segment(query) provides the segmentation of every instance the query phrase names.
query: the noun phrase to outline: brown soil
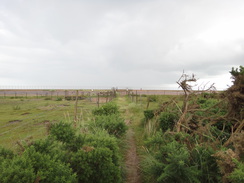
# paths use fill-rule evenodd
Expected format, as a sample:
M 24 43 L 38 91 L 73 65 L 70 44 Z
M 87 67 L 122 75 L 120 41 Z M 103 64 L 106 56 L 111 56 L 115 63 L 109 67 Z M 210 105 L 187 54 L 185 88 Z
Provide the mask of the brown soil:
M 21 120 L 11 120 L 13 121 L 9 121 L 9 123 L 17 123 L 23 121 Z
M 126 156 L 126 160 L 125 165 L 126 163 L 127 174 L 126 183 L 141 183 L 140 173 L 139 168 L 139 159 L 137 153 L 136 141 L 135 140 L 134 132 L 129 126 L 129 129 L 127 133 L 128 147 L 127 153 Z M 130 123 L 130 121 L 128 120 L 126 120 L 126 124 L 129 125 Z
M 31 113 L 27 112 L 22 114 L 20 115 L 27 115 Z

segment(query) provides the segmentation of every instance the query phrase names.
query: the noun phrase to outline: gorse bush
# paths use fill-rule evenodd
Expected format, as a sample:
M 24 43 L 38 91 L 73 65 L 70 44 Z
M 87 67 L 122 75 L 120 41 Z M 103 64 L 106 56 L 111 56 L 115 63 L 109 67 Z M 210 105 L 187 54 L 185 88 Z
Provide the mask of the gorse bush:
M 147 181 L 148 182 L 203 182 L 210 183 L 221 182 L 221 176 L 219 168 L 216 163 L 216 159 L 213 155 L 217 152 L 210 147 L 201 145 L 197 145 L 193 147 L 190 144 L 194 143 L 197 139 L 185 133 L 175 133 L 173 134 L 168 131 L 162 134 L 162 131 L 158 131 L 157 133 L 148 139 L 145 143 L 147 147 L 150 154 L 146 154 L 142 163 L 142 168 Z
M 114 103 L 111 102 L 107 103 L 103 105 L 99 108 L 95 109 L 92 111 L 94 115 L 108 115 L 117 114 L 119 113 L 118 106 Z
M 72 155 L 71 160 L 71 165 L 74 171 L 77 173 L 78 177 L 78 181 L 84 183 L 108 183 L 121 182 L 121 177 L 119 169 L 119 167 L 115 165 L 112 161 L 112 151 L 107 148 L 101 147 L 94 148 L 92 147 L 86 146 L 88 147 L 84 147 Z
M 164 132 L 169 129 L 172 130 L 175 125 L 177 121 L 178 117 L 175 113 L 167 112 L 162 112 L 159 117 L 159 120 L 160 126 L 163 132 Z
M 244 163 L 242 162 L 237 161 L 239 160 L 233 159 L 234 163 L 235 162 L 237 166 L 234 170 L 229 177 L 230 180 L 234 183 L 240 183 L 244 182 Z
M 44 154 L 36 151 L 34 147 L 31 146 L 31 147 L 26 150 L 23 155 L 24 159 L 26 156 L 30 161 L 35 173 L 39 178 L 40 182 L 50 183 L 71 182 L 69 183 L 77 182 L 76 175 L 69 166 L 69 164 L 64 162 L 62 162 L 58 159 L 53 158 L 48 154 Z
M 112 161 L 114 164 L 119 166 L 120 155 L 119 152 L 118 139 L 114 137 L 109 135 L 106 131 L 97 131 L 93 133 L 91 133 L 86 135 L 86 140 L 84 146 L 92 147 L 97 148 L 105 148 L 109 149 L 112 153 Z
M 0 161 L 1 163 L 1 159 L 11 159 L 15 156 L 14 155 L 13 151 L 6 149 L 0 146 Z
M 58 160 L 63 162 L 67 162 L 68 161 L 67 156 L 67 151 L 65 151 L 65 145 L 55 140 L 51 137 L 49 136 L 48 138 L 35 141 L 31 146 L 31 147 L 35 149 L 35 151 L 40 153 L 43 154 L 49 155 L 52 159 Z
M 106 130 L 110 135 L 115 135 L 116 137 L 120 137 L 126 133 L 126 131 L 128 128 L 125 123 L 123 118 L 120 115 L 116 114 L 112 114 L 110 115 L 106 115 L 96 116 L 95 119 L 95 124 L 96 126 Z
M 53 158 L 48 154 L 44 154 L 36 151 L 34 147 L 30 145 L 24 152 L 21 156 L 16 156 L 12 159 L 6 159 L 0 163 L 0 182 L 3 183 L 17 182 L 20 183 L 32 183 L 36 181 L 40 182 L 51 183 L 61 183 L 59 182 L 67 183 L 65 182 L 73 183 L 77 182 L 76 176 L 71 169 L 68 164 L 57 159 Z
M 0 163 L 0 182 L 3 183 L 12 183 L 10 182 L 19 183 L 33 183 L 35 180 L 37 176 L 35 172 L 30 159 L 25 157 L 19 156 L 17 156 L 12 159 L 6 159 L 1 162 Z
M 190 153 L 186 146 L 177 142 L 178 141 L 173 141 L 169 143 L 168 143 L 160 148 L 153 156 L 153 162 L 149 163 L 143 163 L 145 167 L 146 166 L 151 166 L 146 168 L 147 172 L 143 172 L 146 173 L 150 173 L 153 175 L 153 179 L 154 179 L 159 183 L 165 183 L 163 182 L 173 183 L 177 182 L 182 183 L 190 182 L 195 183 L 199 182 L 200 183 L 199 178 L 200 171 L 198 170 L 196 166 L 192 165 L 190 162 Z
M 7 183 L 13 182 L 22 183 L 31 183 L 35 182 L 44 183 L 76 183 L 80 182 L 85 183 L 112 183 L 116 182 L 121 183 L 122 180 L 120 164 L 121 156 L 119 149 L 118 139 L 102 129 L 84 134 L 81 134 L 68 123 L 61 122 L 51 125 L 49 136 L 45 139 L 34 141 L 23 146 L 21 154 L 17 155 L 10 151 L 0 147 L 0 183 Z M 118 118 L 120 123 L 123 119 Z
M 68 143 L 72 141 L 75 137 L 75 129 L 70 126 L 72 125 L 64 122 L 60 122 L 58 123 L 52 124 L 50 130 L 50 135 L 55 138 L 55 139 L 64 143 Z
M 147 121 L 153 118 L 154 116 L 154 110 L 145 110 L 144 113 L 145 120 Z
M 221 182 L 221 176 L 215 157 L 213 156 L 215 152 L 211 147 L 206 147 L 198 145 L 191 151 L 192 164 L 195 164 L 199 171 L 200 171 L 199 178 L 200 182 L 213 183 Z
M 69 151 L 76 152 L 80 149 L 81 149 L 84 144 L 86 139 L 86 135 L 80 134 L 79 134 L 73 138 L 70 142 L 65 144 L 65 149 Z

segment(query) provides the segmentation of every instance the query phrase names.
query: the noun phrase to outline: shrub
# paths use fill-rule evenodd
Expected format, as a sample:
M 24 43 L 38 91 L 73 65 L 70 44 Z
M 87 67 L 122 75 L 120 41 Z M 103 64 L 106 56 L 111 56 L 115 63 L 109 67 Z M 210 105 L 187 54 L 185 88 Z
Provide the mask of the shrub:
M 100 116 L 96 116 L 95 121 L 95 125 L 106 130 L 110 135 L 115 135 L 116 137 L 120 137 L 126 133 L 126 131 L 128 128 L 125 123 L 124 120 L 121 116 L 117 114 L 113 114 L 108 116 L 104 115 Z
M 107 115 L 116 114 L 120 111 L 118 111 L 118 106 L 115 104 L 110 102 L 108 103 L 107 103 L 103 105 L 99 108 L 93 110 L 93 114 L 96 115 Z
M 145 118 L 147 121 L 153 118 L 154 116 L 154 110 L 145 110 L 144 113 Z
M 159 120 L 160 126 L 163 132 L 167 131 L 168 129 L 172 130 L 174 126 L 177 121 L 178 116 L 176 114 L 168 112 L 162 112 L 160 115 Z
M 147 167 L 148 173 L 149 173 L 153 174 L 153 178 L 158 182 L 160 183 L 167 182 L 172 183 L 177 182 L 181 183 L 190 182 L 195 183 L 200 182 L 199 179 L 199 171 L 196 166 L 192 166 L 190 163 L 190 154 L 188 150 L 185 145 L 181 144 L 176 141 L 171 141 L 173 142 L 168 143 L 164 146 L 162 146 L 158 152 L 153 156 L 148 159 L 152 159 L 153 161 L 148 163 L 148 165 L 144 163 L 144 166 L 149 166 L 151 167 Z
M 232 160 L 236 163 L 237 167 L 237 168 L 234 169 L 234 170 L 229 177 L 230 180 L 234 183 L 239 183 L 244 182 L 244 164 L 243 162 L 239 162 L 235 159 Z
M 87 134 L 84 146 L 90 146 L 96 148 L 108 148 L 112 153 L 112 159 L 114 164 L 119 166 L 120 155 L 119 152 L 118 140 L 114 137 L 109 135 L 106 131 L 96 131 L 95 133 L 91 134 Z
M 66 96 L 65 99 L 66 100 L 70 101 L 74 99 L 73 98 L 72 96 Z
M 112 151 L 107 148 L 101 148 L 97 147 L 97 148 L 90 147 L 86 146 L 88 147 L 82 147 L 84 148 L 79 150 L 75 153 L 74 153 L 71 159 L 71 163 L 73 170 L 77 173 L 78 181 L 84 183 L 112 183 L 116 182 L 120 183 L 121 179 L 119 167 L 115 165 L 112 161 Z
M 11 182 L 18 183 L 32 183 L 35 181 L 36 177 L 36 175 L 34 171 L 34 168 L 32 167 L 31 160 L 27 157 L 26 157 L 17 156 L 12 159 L 6 159 L 1 163 L 0 164 L 0 182 L 3 183 L 13 183 Z
M 66 164 L 58 160 L 53 159 L 50 155 L 37 152 L 33 146 L 31 146 L 24 152 L 23 157 L 24 158 L 29 159 L 36 175 L 36 177 L 39 177 L 40 182 L 51 183 L 61 183 L 59 182 L 67 183 L 65 182 L 73 183 L 77 182 L 76 177 L 76 176 L 72 171 L 72 170 L 69 166 L 69 164 Z
M 62 101 L 62 98 L 61 97 L 57 97 L 56 101 Z
M 69 143 L 65 144 L 65 148 L 69 151 L 76 152 L 80 149 L 81 149 L 85 142 L 86 136 L 84 135 L 78 134 L 80 135 L 75 136 Z
M 70 143 L 75 137 L 75 130 L 76 129 L 72 128 L 71 124 L 66 123 L 62 122 L 60 122 L 58 123 L 52 124 L 50 128 L 50 135 L 55 138 L 55 139 L 64 143 Z
M 41 154 L 45 154 L 49 155 L 52 159 L 59 160 L 65 162 L 66 162 L 68 157 L 67 158 L 66 153 L 61 143 L 60 143 L 56 141 L 52 138 L 48 137 L 47 139 L 43 139 L 35 141 L 35 142 L 30 146 L 36 150 L 34 151 L 41 153 Z
M 13 151 L 6 149 L 0 146 L 0 161 L 1 163 L 1 159 L 11 159 L 15 156 L 14 155 Z
M 200 171 L 200 176 L 199 178 L 201 182 L 212 183 L 222 182 L 221 181 L 221 176 L 215 157 L 212 155 L 216 152 L 210 147 L 197 146 L 192 150 L 191 155 L 193 163 L 192 161 L 192 163 L 196 165 Z

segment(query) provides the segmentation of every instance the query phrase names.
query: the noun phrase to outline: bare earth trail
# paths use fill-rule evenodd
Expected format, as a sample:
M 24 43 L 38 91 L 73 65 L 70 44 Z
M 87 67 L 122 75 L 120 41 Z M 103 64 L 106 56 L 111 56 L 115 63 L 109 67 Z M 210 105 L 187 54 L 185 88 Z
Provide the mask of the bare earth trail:
M 139 159 L 137 155 L 137 151 L 135 139 L 133 130 L 130 127 L 127 133 L 128 137 L 128 147 L 129 147 L 127 151 L 126 160 L 127 175 L 126 183 L 141 183 L 140 177 L 139 166 Z
M 125 106 L 121 106 L 124 105 L 128 105 L 128 104 L 125 97 L 119 97 L 118 102 L 118 106 L 119 104 L 120 108 L 125 108 L 125 112 L 124 115 L 125 121 L 128 126 L 128 130 L 126 136 L 127 146 L 128 148 L 126 154 L 125 162 L 126 168 L 126 183 L 140 183 L 142 182 L 141 179 L 139 167 L 139 158 L 137 154 L 137 149 L 135 137 L 135 134 L 131 125 L 134 122 L 129 119 L 130 118 L 130 114 L 129 116 L 128 111 Z

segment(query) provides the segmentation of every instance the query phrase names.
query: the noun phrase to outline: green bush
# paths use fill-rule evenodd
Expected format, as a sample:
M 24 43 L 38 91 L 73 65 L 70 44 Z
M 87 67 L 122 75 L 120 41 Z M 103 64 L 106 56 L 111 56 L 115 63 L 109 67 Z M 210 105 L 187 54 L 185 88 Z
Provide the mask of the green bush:
M 55 139 L 64 143 L 70 143 L 75 137 L 75 129 L 70 125 L 72 124 L 61 122 L 57 123 L 55 123 L 51 125 L 50 131 L 50 135 L 55 138 Z
M 92 113 L 95 115 L 108 115 L 115 114 L 119 113 L 118 108 L 118 106 L 114 103 L 110 102 L 108 103 L 107 103 L 103 105 L 99 108 L 93 110 Z
M 79 150 L 75 153 L 73 153 L 71 160 L 71 165 L 74 171 L 77 173 L 78 181 L 84 183 L 112 183 L 116 182 L 120 183 L 121 179 L 119 167 L 115 165 L 112 161 L 112 151 L 107 148 L 103 148 L 84 147 L 84 148 Z
M 72 96 L 66 96 L 65 99 L 66 100 L 70 101 L 74 99 L 73 98 Z
M 67 149 L 69 151 L 76 152 L 80 149 L 81 149 L 85 142 L 86 138 L 86 136 L 84 135 L 78 134 L 80 135 L 75 136 L 69 143 L 65 144 L 65 149 Z
M 114 137 L 110 135 L 105 131 L 96 131 L 95 133 L 87 134 L 86 137 L 84 146 L 92 147 L 97 148 L 108 148 L 112 153 L 112 160 L 114 164 L 119 166 L 119 162 L 120 158 L 119 149 L 118 140 Z
M 31 160 L 27 157 L 26 157 L 17 156 L 12 159 L 6 159 L 0 163 L 0 182 L 3 183 L 33 183 L 37 177 L 34 171 L 34 169 L 31 163 Z
M 200 169 L 200 176 L 199 178 L 201 182 L 212 183 L 222 182 L 221 181 L 221 175 L 218 166 L 216 162 L 216 158 L 212 155 L 216 152 L 210 147 L 205 147 L 198 145 L 191 151 L 192 163 L 195 164 L 198 168 L 199 171 Z
M 120 115 L 116 114 L 111 114 L 113 115 L 105 116 L 107 115 L 97 116 L 95 118 L 95 124 L 96 126 L 106 130 L 110 135 L 115 135 L 116 137 L 120 137 L 126 133 L 126 131 L 128 128 L 125 123 L 123 118 Z
M 63 162 L 66 162 L 68 157 L 66 155 L 65 149 L 60 142 L 54 140 L 53 138 L 49 137 L 46 139 L 36 140 L 36 141 L 32 143 L 31 147 L 35 149 L 35 151 L 41 153 L 41 154 L 45 154 L 49 155 L 52 159 L 59 160 Z
M 233 161 L 235 162 L 237 166 L 234 170 L 229 177 L 230 180 L 234 183 L 243 183 L 244 181 L 244 163 L 242 162 L 240 162 L 234 159 Z
M 76 176 L 73 172 L 68 163 L 62 162 L 60 160 L 62 156 L 56 155 L 61 152 L 57 151 L 55 155 L 52 151 L 53 147 L 47 147 L 48 141 L 40 141 L 32 145 L 25 150 L 22 155 L 15 156 L 11 159 L 6 159 L 0 162 L 0 182 L 3 183 L 13 183 L 11 182 L 24 183 L 42 182 L 49 183 L 67 183 L 65 182 L 73 183 L 77 182 Z
M 69 164 L 65 164 L 65 163 L 60 161 L 60 160 L 53 159 L 50 155 L 37 152 L 33 146 L 31 146 L 23 153 L 23 158 L 27 159 L 31 161 L 31 163 L 37 178 L 38 176 L 41 182 L 50 183 L 61 183 L 61 182 L 65 183 L 70 182 L 68 183 L 73 183 L 77 182 L 76 175 L 69 166 Z
M 56 101 L 62 101 L 62 98 L 61 97 L 57 97 Z
M 1 163 L 1 159 L 11 159 L 15 156 L 14 155 L 13 151 L 12 151 L 8 149 L 6 149 L 0 146 L 0 161 Z
M 153 174 L 148 176 L 150 176 L 159 183 L 165 183 L 163 182 L 173 183 L 177 182 L 178 183 L 187 183 L 185 182 L 194 183 L 200 183 L 199 178 L 200 171 L 198 170 L 196 166 L 191 165 L 190 160 L 190 153 L 186 146 L 177 142 L 178 141 L 173 141 L 169 143 L 168 143 L 160 148 L 161 149 L 152 156 L 150 155 L 148 156 L 152 158 L 146 158 L 147 163 L 146 161 L 142 164 L 146 167 L 147 172 L 143 172 L 147 175 L 146 176 L 149 174 Z M 152 160 L 149 163 L 148 160 Z
M 175 113 L 166 112 L 162 112 L 159 117 L 159 120 L 160 126 L 163 132 L 167 131 L 168 129 L 172 130 L 175 125 L 177 121 L 178 117 Z
M 82 134 L 76 135 L 75 131 L 71 125 L 66 123 L 59 123 L 53 125 L 50 130 L 51 137 L 60 141 L 63 143 L 60 149 L 61 153 L 65 148 L 65 151 L 59 155 L 53 158 L 58 160 L 60 159 L 67 163 L 67 162 L 71 163 L 71 166 L 73 170 L 77 175 L 79 182 L 121 182 L 121 171 L 119 167 L 119 162 L 120 158 L 118 142 L 116 138 L 110 135 L 105 131 L 96 131 L 93 133 Z M 51 155 L 47 155 L 52 157 L 53 152 L 55 152 L 55 148 L 50 150 L 47 145 L 52 142 L 41 143 L 41 146 L 40 143 L 34 145 L 36 149 L 46 149 Z M 97 118 L 102 119 L 115 118 L 116 120 L 116 115 L 112 115 L 110 116 L 97 116 Z M 66 154 L 66 158 L 62 156 Z
M 154 116 L 154 110 L 145 110 L 144 112 L 144 116 L 147 121 L 153 118 Z

